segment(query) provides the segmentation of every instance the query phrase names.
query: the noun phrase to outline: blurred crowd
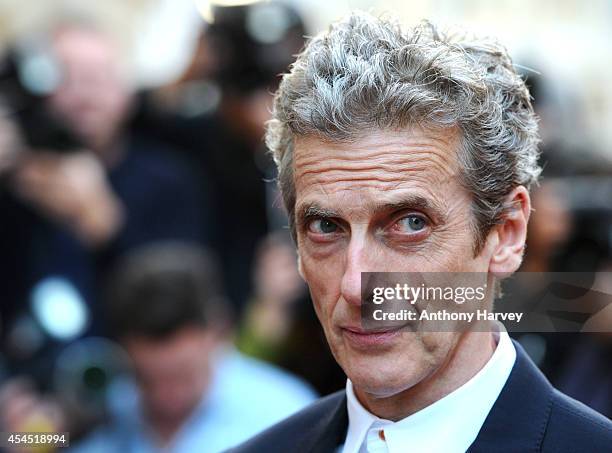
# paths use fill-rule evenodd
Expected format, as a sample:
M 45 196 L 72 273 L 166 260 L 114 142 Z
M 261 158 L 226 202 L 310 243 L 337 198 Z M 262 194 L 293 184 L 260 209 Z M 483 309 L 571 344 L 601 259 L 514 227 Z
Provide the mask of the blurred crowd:
M 173 451 L 223 451 L 324 395 L 343 387 L 345 378 L 330 354 L 296 265 L 296 257 L 274 182 L 275 169 L 262 140 L 275 88 L 308 33 L 297 11 L 283 3 L 267 2 L 243 6 L 213 8 L 214 23 L 203 24 L 195 54 L 181 78 L 169 85 L 143 91 L 131 86 L 114 37 L 87 20 L 61 20 L 31 39 L 13 44 L 1 57 L 0 74 L 0 431 L 69 431 L 75 452 Z M 535 272 L 559 271 L 612 272 L 612 162 L 586 149 L 575 149 L 555 139 L 554 118 L 548 116 L 555 103 L 543 77 L 527 74 L 543 129 L 543 181 L 533 194 L 534 209 L 523 270 Z M 612 418 L 612 340 L 609 335 L 561 334 L 520 334 L 515 335 L 549 377 L 562 390 Z

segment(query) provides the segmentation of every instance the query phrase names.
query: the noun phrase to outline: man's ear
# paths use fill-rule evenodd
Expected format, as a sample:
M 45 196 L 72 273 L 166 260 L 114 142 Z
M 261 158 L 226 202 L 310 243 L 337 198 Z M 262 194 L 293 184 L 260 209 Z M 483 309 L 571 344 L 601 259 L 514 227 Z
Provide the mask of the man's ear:
M 527 235 L 527 226 L 530 214 L 531 204 L 529 193 L 525 187 L 519 186 L 512 191 L 505 200 L 508 207 L 503 214 L 500 224 L 496 225 L 494 233 L 497 237 L 497 242 L 494 246 L 489 265 L 489 272 L 499 278 L 503 278 L 509 276 L 519 268 L 522 261 Z

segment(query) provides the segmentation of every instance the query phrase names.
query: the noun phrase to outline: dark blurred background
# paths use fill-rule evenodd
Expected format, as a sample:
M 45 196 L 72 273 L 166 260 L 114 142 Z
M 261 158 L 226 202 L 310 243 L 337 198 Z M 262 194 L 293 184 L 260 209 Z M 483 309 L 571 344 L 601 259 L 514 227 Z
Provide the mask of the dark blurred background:
M 507 44 L 530 87 L 542 127 L 542 184 L 532 192 L 534 208 L 523 272 L 612 272 L 612 148 L 610 70 L 612 8 L 608 2 L 497 2 L 493 5 L 479 1 L 248 1 L 132 0 L 96 2 L 47 1 L 42 4 L 2 0 L 0 8 L 0 431 L 70 431 L 75 452 L 220 451 L 245 439 L 321 396 L 342 388 L 346 379 L 332 358 L 296 267 L 296 258 L 274 181 L 275 169 L 262 141 L 277 82 L 308 37 L 353 8 L 373 8 L 392 12 L 409 24 L 425 17 L 495 35 Z M 555 385 L 611 418 L 612 414 L 612 343 L 609 334 L 523 333 L 515 335 Z M 612 292 L 610 279 L 597 283 Z

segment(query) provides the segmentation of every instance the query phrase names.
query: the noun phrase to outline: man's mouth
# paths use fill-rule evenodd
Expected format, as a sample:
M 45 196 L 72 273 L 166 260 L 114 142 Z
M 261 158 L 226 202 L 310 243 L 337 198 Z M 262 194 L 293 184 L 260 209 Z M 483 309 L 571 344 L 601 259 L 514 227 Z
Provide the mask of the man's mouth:
M 366 348 L 387 345 L 391 343 L 400 335 L 401 331 L 404 326 L 397 326 L 374 329 L 366 329 L 356 326 L 347 326 L 345 327 L 341 327 L 342 336 L 350 343 L 357 348 Z

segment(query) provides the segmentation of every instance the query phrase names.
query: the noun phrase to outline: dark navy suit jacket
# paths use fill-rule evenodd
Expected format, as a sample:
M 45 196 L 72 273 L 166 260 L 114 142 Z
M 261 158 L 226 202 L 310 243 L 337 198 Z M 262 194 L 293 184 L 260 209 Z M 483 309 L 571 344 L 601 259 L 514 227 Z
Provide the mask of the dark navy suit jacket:
M 612 421 L 556 390 L 536 367 L 516 341 L 517 359 L 509 378 L 482 427 L 476 439 L 469 449 L 469 453 L 520 453 L 529 452 L 574 453 L 582 452 L 597 453 L 612 453 Z M 278 453 L 282 452 L 311 453 L 333 453 L 344 442 L 348 427 L 348 418 L 345 391 L 340 391 L 324 398 L 230 451 L 232 453 Z M 410 445 L 406 445 L 406 452 L 410 453 Z

